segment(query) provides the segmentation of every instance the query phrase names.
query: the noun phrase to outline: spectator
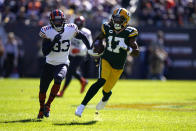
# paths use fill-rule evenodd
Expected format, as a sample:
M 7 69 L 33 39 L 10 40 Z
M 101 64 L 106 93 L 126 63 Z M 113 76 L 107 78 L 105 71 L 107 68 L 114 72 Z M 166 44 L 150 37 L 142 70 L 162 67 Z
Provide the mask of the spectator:
M 164 35 L 162 31 L 158 31 L 157 34 L 157 38 L 153 41 L 152 42 L 150 46 L 149 47 L 149 63 L 148 61 L 149 65 L 149 78 L 152 79 L 164 80 L 166 79 L 164 75 L 163 76 L 164 71 L 165 63 L 166 60 L 168 55 L 164 48 Z
M 195 24 L 193 21 L 195 14 L 196 6 L 195 1 L 191 0 L 164 0 L 141 0 L 141 5 L 139 8 L 140 14 L 139 12 L 140 25 L 151 25 L 173 27 L 179 26 L 184 27 L 195 25 Z
M 3 72 L 2 65 L 2 58 L 4 54 L 4 48 L 3 43 L 1 37 L 0 38 L 0 77 L 2 77 L 2 70 Z
M 4 68 L 5 77 L 10 77 L 13 72 L 14 74 L 14 70 L 15 70 L 17 66 L 18 56 L 18 49 L 17 44 L 18 46 L 18 41 L 16 40 L 15 35 L 13 32 L 9 32 L 8 35 L 8 39 L 6 44 L 5 45 L 5 53 Z

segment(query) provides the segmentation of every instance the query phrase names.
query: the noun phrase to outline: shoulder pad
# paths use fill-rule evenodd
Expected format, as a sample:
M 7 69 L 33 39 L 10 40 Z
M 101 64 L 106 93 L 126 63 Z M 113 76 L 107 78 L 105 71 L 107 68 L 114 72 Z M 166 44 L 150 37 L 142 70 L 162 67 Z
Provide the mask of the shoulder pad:
M 103 24 L 102 25 L 101 29 L 104 34 L 107 34 L 105 33 L 107 28 L 110 28 L 110 26 L 108 22 L 106 22 Z
M 136 28 L 129 26 L 125 29 L 125 30 L 129 32 L 129 36 L 127 37 L 133 37 L 138 35 L 138 32 Z
M 80 30 L 88 34 L 91 34 L 91 31 L 87 28 L 84 27 Z
M 48 31 L 52 29 L 51 25 L 47 25 L 47 26 L 42 27 L 39 33 L 39 36 L 43 38 L 47 38 L 46 33 Z
M 73 23 L 68 23 L 70 24 L 66 24 L 66 27 L 70 27 L 68 28 L 73 29 L 76 31 L 74 32 L 79 32 L 78 29 L 77 25 Z

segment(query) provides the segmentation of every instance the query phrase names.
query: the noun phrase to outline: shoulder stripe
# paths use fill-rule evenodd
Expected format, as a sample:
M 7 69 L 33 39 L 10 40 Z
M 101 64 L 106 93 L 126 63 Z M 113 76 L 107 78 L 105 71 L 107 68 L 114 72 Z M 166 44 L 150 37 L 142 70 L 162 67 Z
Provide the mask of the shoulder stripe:
M 39 33 L 39 36 L 43 38 L 47 38 L 45 32 L 44 34 L 41 30 Z
M 138 36 L 136 35 L 138 35 L 138 31 L 136 30 L 135 30 L 131 33 L 130 33 L 128 37 Z
M 41 30 L 41 31 L 39 32 L 44 34 L 46 33 Z
M 103 23 L 101 29 L 105 36 L 106 33 L 105 32 L 104 25 Z

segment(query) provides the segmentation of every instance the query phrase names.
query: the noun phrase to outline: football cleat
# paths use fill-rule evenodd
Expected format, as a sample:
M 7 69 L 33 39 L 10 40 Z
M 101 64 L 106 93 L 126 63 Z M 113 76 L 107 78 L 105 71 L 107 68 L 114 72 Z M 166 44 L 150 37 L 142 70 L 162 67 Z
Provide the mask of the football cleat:
M 44 109 L 44 113 L 43 111 L 45 117 L 49 117 L 50 115 L 50 107 L 45 105 Z
M 100 110 L 104 108 L 108 101 L 102 101 L 102 98 L 98 104 L 97 103 L 96 110 Z
M 79 117 L 81 117 L 82 114 L 84 110 L 85 106 L 86 105 L 82 105 L 82 104 L 78 106 L 75 112 L 75 115 Z

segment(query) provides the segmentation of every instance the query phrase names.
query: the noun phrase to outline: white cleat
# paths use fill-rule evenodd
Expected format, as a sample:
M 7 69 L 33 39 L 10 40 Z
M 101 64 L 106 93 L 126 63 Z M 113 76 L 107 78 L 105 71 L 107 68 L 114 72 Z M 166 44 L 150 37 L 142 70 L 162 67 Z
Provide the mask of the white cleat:
M 103 103 L 102 98 L 98 104 L 97 103 L 96 110 L 100 110 L 104 108 L 108 101 L 104 101 Z
M 79 117 L 81 117 L 82 114 L 84 110 L 85 106 L 86 105 L 82 105 L 82 104 L 78 106 L 75 112 L 75 115 Z

